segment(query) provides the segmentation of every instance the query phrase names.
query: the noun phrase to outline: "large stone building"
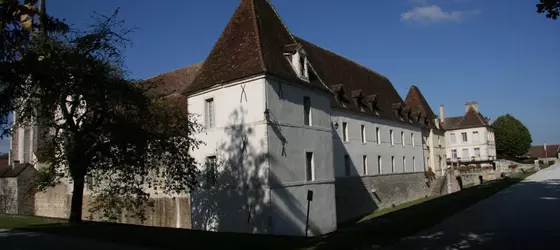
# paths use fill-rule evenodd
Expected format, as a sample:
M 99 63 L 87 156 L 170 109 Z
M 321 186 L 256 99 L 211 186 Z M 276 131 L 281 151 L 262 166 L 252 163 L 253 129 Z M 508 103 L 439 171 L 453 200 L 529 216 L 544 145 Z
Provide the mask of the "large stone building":
M 418 89 L 413 87 L 406 104 L 386 77 L 355 62 L 293 35 L 267 0 L 241 0 L 240 4 L 204 62 L 156 76 L 162 83 L 158 90 L 187 107 L 189 112 L 198 114 L 205 130 L 196 136 L 206 143 L 191 153 L 201 165 L 203 177 L 200 188 L 191 192 L 188 197 L 156 197 L 156 207 L 148 216 L 149 221 L 145 225 L 187 228 L 216 231 L 294 235 L 305 235 L 306 217 L 309 205 L 309 235 L 319 235 L 334 231 L 339 223 L 358 218 L 373 211 L 427 196 L 430 191 L 431 179 L 426 178 L 427 164 L 434 172 L 443 174 L 441 158 L 446 147 L 442 127 Z M 36 195 L 34 213 L 41 216 L 62 217 L 68 216 L 70 188 L 63 186 Z M 37 163 L 33 154 L 33 131 L 19 127 L 13 134 L 12 157 L 23 162 Z M 84 202 L 84 210 L 88 207 L 87 195 Z M 122 219 L 126 223 L 139 223 Z M 450 125 L 450 130 L 460 129 Z
M 450 163 L 462 165 L 472 163 L 477 163 L 489 165 L 496 159 L 496 148 L 494 132 L 490 124 L 489 119 L 484 117 L 479 111 L 479 104 L 474 101 L 465 103 L 465 113 L 463 116 L 451 117 L 448 118 L 444 116 L 444 108 L 442 105 L 440 115 L 443 127 L 446 130 L 445 135 L 447 143 L 447 158 Z

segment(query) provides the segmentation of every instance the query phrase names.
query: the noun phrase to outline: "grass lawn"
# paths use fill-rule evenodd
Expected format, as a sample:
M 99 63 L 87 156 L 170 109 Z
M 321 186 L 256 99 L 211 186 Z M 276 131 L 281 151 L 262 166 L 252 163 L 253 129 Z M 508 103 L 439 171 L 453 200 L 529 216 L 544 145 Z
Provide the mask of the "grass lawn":
M 306 240 L 301 237 L 290 237 L 227 233 L 218 233 L 168 228 L 161 228 L 92 222 L 79 225 L 70 225 L 60 221 L 34 218 L 0 216 L 0 228 L 9 228 L 62 235 L 74 237 L 90 238 L 130 245 L 135 245 L 160 249 L 349 249 L 361 247 L 383 246 L 391 244 L 403 237 L 411 235 L 438 223 L 447 217 L 518 182 L 531 174 L 531 172 L 511 178 L 490 182 L 449 195 L 422 199 L 403 204 L 391 209 L 377 211 L 367 216 L 358 223 L 339 228 L 336 232 L 323 236 Z

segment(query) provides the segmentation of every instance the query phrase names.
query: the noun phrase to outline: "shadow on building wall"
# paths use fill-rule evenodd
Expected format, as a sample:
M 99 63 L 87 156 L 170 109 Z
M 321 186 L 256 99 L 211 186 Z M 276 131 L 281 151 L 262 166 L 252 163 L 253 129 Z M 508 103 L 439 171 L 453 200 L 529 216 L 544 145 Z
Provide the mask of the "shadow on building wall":
M 207 167 L 202 171 L 200 187 L 191 193 L 191 201 L 192 225 L 193 229 L 227 232 L 262 233 L 268 233 L 273 230 L 272 211 L 269 182 L 273 182 L 276 177 L 270 175 L 268 162 L 272 163 L 276 160 L 268 152 L 266 141 L 255 135 L 255 127 L 246 124 L 245 119 L 246 111 L 241 108 L 237 110 L 230 115 L 228 124 L 225 129 L 226 135 L 218 145 L 216 154 L 217 170 Z M 288 192 L 279 191 L 282 202 L 288 207 L 281 212 L 291 213 L 281 215 L 284 225 L 298 229 L 304 222 L 305 216 L 298 207 L 299 201 Z M 265 125 L 258 129 L 266 129 Z M 259 138 L 257 142 L 254 137 Z

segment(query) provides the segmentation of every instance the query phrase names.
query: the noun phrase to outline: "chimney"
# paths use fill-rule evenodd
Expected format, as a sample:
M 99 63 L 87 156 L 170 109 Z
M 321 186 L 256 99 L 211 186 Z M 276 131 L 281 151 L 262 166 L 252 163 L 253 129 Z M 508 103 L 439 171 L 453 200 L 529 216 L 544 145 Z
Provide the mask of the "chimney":
M 479 112 L 478 105 L 479 104 L 475 101 L 471 101 L 473 102 L 469 102 L 465 103 L 465 112 L 468 112 L 469 108 L 471 108 L 471 107 L 477 112 Z
M 440 118 L 441 122 L 444 122 L 445 118 L 444 111 L 444 105 L 442 105 L 444 104 L 440 105 Z

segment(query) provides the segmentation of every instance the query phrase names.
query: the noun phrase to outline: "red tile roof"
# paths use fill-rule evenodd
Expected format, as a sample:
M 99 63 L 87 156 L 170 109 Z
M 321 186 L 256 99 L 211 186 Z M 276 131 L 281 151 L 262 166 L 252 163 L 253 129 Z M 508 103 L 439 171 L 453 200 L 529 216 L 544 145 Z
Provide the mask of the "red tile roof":
M 556 144 L 546 145 L 546 152 L 544 146 L 545 145 L 540 145 L 532 146 L 529 150 L 528 154 L 525 154 L 524 157 L 546 158 L 555 158 L 559 155 L 557 155 L 560 150 L 560 145 Z
M 443 124 L 444 129 L 448 130 L 463 129 L 467 128 L 484 127 L 490 126 L 488 119 L 484 117 L 481 113 L 475 110 L 474 108 L 470 107 L 464 116 L 460 117 L 453 117 L 445 118 Z
M 418 110 L 428 118 L 428 127 L 434 129 L 438 129 L 438 126 L 436 126 L 435 120 L 437 117 L 431 108 L 423 95 L 417 86 L 412 85 L 409 91 L 405 100 L 405 104 Z
M 10 178 L 19 176 L 27 167 L 32 167 L 32 165 L 25 163 L 15 164 L 15 167 L 9 166 L 9 164 L 3 165 L 0 162 L 0 178 Z

